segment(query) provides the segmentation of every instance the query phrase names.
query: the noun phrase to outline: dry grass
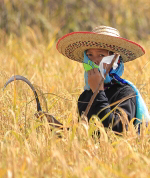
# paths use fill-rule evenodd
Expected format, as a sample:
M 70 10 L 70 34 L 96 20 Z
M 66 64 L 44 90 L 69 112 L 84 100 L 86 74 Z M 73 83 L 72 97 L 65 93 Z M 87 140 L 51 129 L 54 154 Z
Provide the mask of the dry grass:
M 77 103 L 78 95 L 82 92 L 84 83 L 83 78 L 83 69 L 82 64 L 79 64 L 64 57 L 57 52 L 53 43 L 46 45 L 44 41 L 39 43 L 34 32 L 30 28 L 22 38 L 18 38 L 14 36 L 6 37 L 1 31 L 0 56 L 0 78 L 1 76 L 0 85 L 0 152 L 0 177 L 6 177 L 10 178 L 17 177 L 69 177 L 78 178 L 95 177 L 116 177 L 121 178 L 134 177 L 149 177 L 150 173 L 150 124 L 148 128 L 143 127 L 140 135 L 136 135 L 136 131 L 131 125 L 128 133 L 123 133 L 122 136 L 115 135 L 110 129 L 105 130 L 98 122 L 95 128 L 92 123 L 88 126 L 84 123 L 78 123 Z M 34 85 L 38 91 L 44 112 L 46 110 L 64 124 L 65 127 L 70 126 L 70 131 L 65 130 L 60 133 L 63 138 L 59 138 L 56 133 L 58 130 L 51 130 L 46 122 L 42 123 L 35 118 L 36 106 L 33 94 L 31 90 L 26 84 L 20 81 L 9 84 L 4 92 L 2 90 L 4 83 L 14 74 L 22 75 L 29 79 Z M 124 76 L 141 88 L 142 94 L 148 105 L 150 104 L 150 73 L 149 69 L 150 65 L 149 61 L 150 50 L 146 48 L 149 45 L 144 43 L 147 53 L 145 56 L 138 59 L 125 65 L 126 68 Z M 101 137 L 92 137 L 93 130 L 99 128 L 101 132 Z

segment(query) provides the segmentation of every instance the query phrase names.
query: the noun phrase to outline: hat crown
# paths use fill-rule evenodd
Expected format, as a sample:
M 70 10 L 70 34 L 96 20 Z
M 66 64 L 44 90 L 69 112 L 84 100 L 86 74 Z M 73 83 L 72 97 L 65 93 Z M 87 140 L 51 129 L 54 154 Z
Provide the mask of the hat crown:
M 120 37 L 120 34 L 118 30 L 114 28 L 106 26 L 99 26 L 97 27 L 96 27 L 91 31 L 98 34 L 108 35 L 111 36 Z

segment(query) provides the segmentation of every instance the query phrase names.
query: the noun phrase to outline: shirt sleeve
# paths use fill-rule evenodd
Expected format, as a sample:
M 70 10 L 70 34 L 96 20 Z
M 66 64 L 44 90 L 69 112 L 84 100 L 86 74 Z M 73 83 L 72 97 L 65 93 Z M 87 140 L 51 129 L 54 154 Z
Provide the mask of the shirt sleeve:
M 104 91 L 100 91 L 97 95 L 89 111 L 89 112 L 87 116 L 89 120 L 90 119 L 92 115 L 97 115 L 99 111 L 101 113 L 97 116 L 101 119 L 115 107 L 115 105 L 111 107 L 109 107 L 109 102 Z M 126 100 L 119 105 L 126 113 L 129 121 L 134 117 L 135 117 L 136 106 L 135 105 L 135 97 Z M 113 111 L 103 122 L 104 127 L 108 127 L 110 123 L 111 124 L 112 124 L 112 119 L 114 124 L 115 123 L 117 124 L 113 125 L 113 130 L 118 132 L 122 132 L 122 124 L 118 115 L 117 112 L 120 112 L 116 110 L 115 114 Z M 80 95 L 78 104 L 79 114 L 81 115 L 84 110 L 85 112 L 85 110 L 92 95 L 93 94 L 91 90 L 89 91 L 84 91 L 83 94 Z M 126 87 L 119 91 L 117 95 L 115 95 L 114 101 L 117 101 L 127 96 L 132 93 L 133 93 L 133 90 L 128 87 Z M 101 111 L 102 109 L 105 109 L 102 112 Z

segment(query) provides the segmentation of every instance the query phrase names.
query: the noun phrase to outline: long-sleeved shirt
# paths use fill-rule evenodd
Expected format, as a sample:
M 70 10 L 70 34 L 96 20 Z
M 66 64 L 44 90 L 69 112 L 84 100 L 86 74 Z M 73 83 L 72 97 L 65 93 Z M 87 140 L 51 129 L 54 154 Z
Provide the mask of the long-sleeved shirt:
M 99 91 L 99 92 L 94 100 L 92 105 L 89 111 L 87 116 L 89 121 L 92 115 L 95 115 L 101 110 L 112 103 L 113 103 L 130 95 L 135 96 L 126 100 L 119 104 L 119 108 L 120 107 L 126 112 L 129 121 L 136 116 L 136 100 L 135 93 L 131 86 L 127 84 L 121 84 L 115 84 L 108 88 L 103 91 Z M 118 132 L 122 132 L 123 129 L 122 124 L 116 110 L 115 114 L 113 111 L 103 122 L 102 120 L 104 127 L 108 127 L 112 122 L 112 118 L 113 119 L 113 123 L 118 123 L 114 125 L 112 129 Z M 78 106 L 79 114 L 81 115 L 83 111 L 85 111 L 88 104 L 87 102 L 89 102 L 93 94 L 92 90 L 85 90 L 80 96 L 78 100 Z M 101 119 L 117 105 L 114 105 L 105 109 L 97 116 Z

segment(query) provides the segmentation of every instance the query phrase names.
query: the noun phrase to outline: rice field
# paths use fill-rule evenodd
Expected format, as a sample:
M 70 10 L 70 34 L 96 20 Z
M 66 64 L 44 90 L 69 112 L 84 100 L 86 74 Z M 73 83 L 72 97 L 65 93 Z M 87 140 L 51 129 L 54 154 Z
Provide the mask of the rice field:
M 16 178 L 33 177 L 45 178 L 52 177 L 57 178 L 61 177 L 66 178 L 100 178 L 113 178 L 150 178 L 150 124 L 147 128 L 142 124 L 141 135 L 136 134 L 137 130 L 130 124 L 129 131 L 118 135 L 114 134 L 111 129 L 104 129 L 100 122 L 95 121 L 96 127 L 91 123 L 88 125 L 82 122 L 78 122 L 79 117 L 77 109 L 77 101 L 80 94 L 83 90 L 84 85 L 83 68 L 82 64 L 70 60 L 61 55 L 56 49 L 56 42 L 54 37 L 48 45 L 43 38 L 38 38 L 32 29 L 27 28 L 26 32 L 21 38 L 14 35 L 7 36 L 4 32 L 0 31 L 0 79 L 0 171 L 0 177 Z M 134 83 L 139 89 L 150 111 L 150 52 L 150 43 L 139 42 L 146 49 L 146 54 L 142 57 L 132 62 L 125 64 L 125 71 L 123 77 Z M 36 103 L 33 93 L 27 84 L 21 81 L 15 81 L 8 85 L 3 92 L 3 87 L 6 81 L 13 75 L 21 75 L 27 78 L 34 86 L 37 90 L 43 111 L 45 111 L 52 115 L 58 120 L 64 124 L 64 130 L 55 129 L 49 126 L 45 118 L 43 122 L 35 117 L 36 109 Z M 99 129 L 101 133 L 100 137 L 92 136 L 93 131 Z M 65 128 L 70 127 L 69 131 Z

